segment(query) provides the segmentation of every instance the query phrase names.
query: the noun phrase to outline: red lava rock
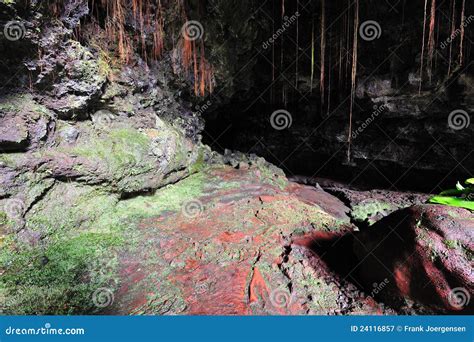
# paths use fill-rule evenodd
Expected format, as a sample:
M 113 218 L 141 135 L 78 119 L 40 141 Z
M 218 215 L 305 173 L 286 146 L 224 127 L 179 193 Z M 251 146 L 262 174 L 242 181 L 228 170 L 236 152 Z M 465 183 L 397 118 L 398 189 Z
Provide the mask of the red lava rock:
M 185 271 L 172 276 L 172 281 L 179 285 L 183 292 L 183 295 L 188 305 L 186 313 L 193 315 L 245 315 L 249 313 L 248 307 L 243 299 L 245 298 L 246 280 L 248 276 L 248 268 L 243 265 L 230 265 L 226 267 L 220 267 L 210 264 L 202 264 L 191 272 Z
M 139 226 L 143 233 L 141 237 L 143 246 L 133 257 L 140 265 L 140 271 L 145 275 L 139 282 L 131 273 L 123 272 L 122 287 L 115 299 L 114 314 L 142 313 L 147 314 L 257 315 L 364 313 L 384 312 L 383 308 L 368 304 L 354 287 L 348 289 L 316 254 L 303 244 L 299 246 L 292 240 L 305 240 L 304 235 L 311 234 L 323 236 L 349 231 L 342 214 L 346 209 L 343 204 L 322 191 L 290 183 L 287 188 L 282 189 L 256 178 L 254 170 L 236 170 L 228 167 L 207 172 L 206 186 L 199 200 L 206 205 L 202 213 L 194 218 L 186 218 L 181 211 L 167 212 L 166 217 L 158 219 L 144 219 Z M 315 204 L 324 203 L 327 211 Z M 221 184 L 235 184 L 232 188 Z M 155 239 L 160 241 L 155 244 L 149 244 Z M 336 217 L 328 212 L 337 213 Z
M 236 233 L 228 232 L 224 232 L 218 236 L 218 239 L 219 241 L 228 243 L 230 242 L 237 243 L 245 239 L 246 235 L 244 233 L 240 232 L 234 232 Z
M 417 205 L 390 215 L 359 235 L 355 242 L 355 251 L 361 261 L 358 270 L 362 278 L 369 283 L 378 283 L 387 277 L 389 284 L 380 294 L 383 299 L 393 302 L 393 296 L 400 299 L 411 300 L 424 306 L 429 310 L 445 312 L 473 312 L 473 302 L 470 298 L 474 290 L 474 263 L 473 259 L 474 239 L 474 214 L 468 210 L 444 206 L 428 205 Z
M 262 297 L 265 295 L 268 295 L 268 290 L 264 280 L 262 276 L 257 267 L 255 267 L 252 276 L 249 288 L 249 302 L 252 303 L 256 302 Z
M 273 196 L 263 195 L 265 196 L 260 196 L 259 199 L 264 203 L 272 202 L 273 201 L 277 200 L 277 197 Z
M 293 194 L 306 203 L 313 205 L 317 205 L 333 216 L 339 219 L 347 220 L 349 211 L 349 207 L 346 207 L 344 203 L 336 197 L 320 189 L 314 187 L 306 186 L 294 183 L 290 183 L 290 186 L 286 189 Z

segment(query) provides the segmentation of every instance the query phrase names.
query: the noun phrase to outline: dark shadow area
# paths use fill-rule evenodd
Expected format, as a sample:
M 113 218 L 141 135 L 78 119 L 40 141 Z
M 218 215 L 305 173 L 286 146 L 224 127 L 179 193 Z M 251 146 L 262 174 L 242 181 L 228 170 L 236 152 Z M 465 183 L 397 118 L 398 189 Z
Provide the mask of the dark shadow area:
M 283 130 L 275 130 L 270 123 L 271 114 L 279 108 L 268 104 L 256 104 L 250 109 L 244 111 L 249 102 L 232 104 L 210 113 L 205 113 L 205 129 L 203 133 L 203 141 L 217 151 L 222 152 L 227 149 L 256 154 L 284 170 L 287 176 L 323 177 L 346 183 L 351 186 L 366 190 L 375 188 L 404 191 L 416 191 L 428 193 L 437 193 L 470 176 L 469 167 L 474 160 L 474 154 L 467 153 L 464 157 L 455 157 L 451 147 L 443 141 L 449 138 L 449 134 L 445 137 L 437 137 L 427 134 L 418 141 L 399 140 L 388 130 L 384 132 L 384 125 L 397 125 L 396 121 L 373 123 L 375 133 L 368 132 L 368 137 L 361 136 L 352 143 L 352 150 L 356 155 L 349 164 L 346 159 L 348 146 L 345 136 L 337 132 L 339 142 L 328 136 L 326 129 L 337 129 L 337 125 L 344 127 L 345 121 L 335 114 L 333 118 L 321 117 L 312 113 L 308 108 L 301 108 L 296 105 L 288 110 L 292 113 L 292 126 Z M 440 153 L 445 156 L 443 170 L 438 167 L 439 159 L 433 157 Z M 399 122 L 399 126 L 411 126 L 405 119 Z M 409 154 L 410 160 L 401 159 Z

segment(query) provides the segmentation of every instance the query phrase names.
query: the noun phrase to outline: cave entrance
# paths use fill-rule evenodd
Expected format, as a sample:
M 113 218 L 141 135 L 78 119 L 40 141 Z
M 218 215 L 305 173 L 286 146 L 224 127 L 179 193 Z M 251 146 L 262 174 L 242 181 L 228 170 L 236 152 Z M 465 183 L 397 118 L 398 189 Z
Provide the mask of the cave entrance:
M 280 130 L 272 126 L 271 115 L 280 110 L 281 106 L 271 105 L 267 103 L 235 102 L 204 114 L 205 126 L 203 141 L 221 154 L 225 149 L 256 154 L 282 169 L 289 178 L 300 182 L 335 181 L 361 190 L 384 189 L 395 191 L 416 191 L 428 193 L 437 193 L 443 189 L 449 188 L 468 174 L 464 166 L 453 163 L 453 168 L 449 171 L 437 171 L 435 163 L 426 165 L 426 160 L 408 167 L 398 164 L 396 158 L 404 153 L 409 153 L 387 136 L 377 138 L 384 139 L 374 153 L 372 145 L 367 147 L 367 155 L 381 153 L 390 148 L 394 149 L 392 161 L 373 158 L 363 159 L 364 145 L 353 144 L 359 156 L 350 163 L 346 161 L 347 144 L 343 129 L 339 129 L 341 133 L 331 136 L 322 123 L 327 119 L 323 116 L 314 114 L 318 105 L 316 101 L 314 106 L 309 103 L 288 104 L 286 111 L 291 113 L 291 126 Z M 347 122 L 335 118 L 334 125 L 340 124 L 342 128 Z M 423 155 L 430 155 L 428 149 Z M 438 148 L 435 144 L 432 148 Z
M 259 35 L 245 38 L 246 48 L 241 50 L 232 61 L 235 73 L 226 69 L 224 100 L 217 95 L 210 96 L 214 108 L 203 113 L 205 121 L 204 142 L 219 152 L 227 149 L 260 155 L 285 171 L 288 177 L 298 176 L 327 178 L 365 189 L 383 189 L 437 193 L 472 176 L 473 163 L 471 143 L 474 124 L 459 131 L 448 128 L 448 115 L 455 110 L 463 110 L 466 118 L 472 104 L 469 86 L 472 82 L 473 68 L 471 63 L 457 69 L 449 63 L 448 49 L 438 49 L 437 53 L 445 54 L 439 60 L 435 71 L 421 66 L 422 42 L 428 39 L 420 22 L 424 16 L 424 7 L 417 2 L 399 1 L 395 3 L 374 1 L 360 2 L 359 17 L 353 3 L 334 1 L 284 2 L 269 2 L 262 5 L 257 13 L 262 17 Z M 282 115 L 280 124 L 289 126 L 282 129 L 272 126 L 272 113 L 290 113 L 290 122 Z M 350 159 L 347 155 L 349 126 L 353 132 L 362 126 L 364 131 L 352 140 Z M 449 37 L 451 25 L 441 25 L 437 30 L 442 37 Z M 375 36 L 368 37 L 359 30 L 368 26 Z M 472 32 L 466 31 L 466 42 L 472 40 Z M 472 60 L 471 53 L 466 51 L 465 61 Z M 448 2 L 439 6 L 450 12 Z M 425 60 L 433 59 L 423 50 Z M 372 117 L 369 126 L 363 126 Z

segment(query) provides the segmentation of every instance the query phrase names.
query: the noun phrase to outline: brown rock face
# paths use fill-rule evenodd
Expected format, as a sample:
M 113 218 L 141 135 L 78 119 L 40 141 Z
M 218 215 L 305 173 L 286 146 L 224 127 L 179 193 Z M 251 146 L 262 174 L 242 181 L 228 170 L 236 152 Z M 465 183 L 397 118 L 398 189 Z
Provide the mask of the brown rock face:
M 474 240 L 474 215 L 467 210 L 443 206 L 427 205 L 418 205 L 397 212 L 383 219 L 367 231 L 361 234 L 355 242 L 355 251 L 360 259 L 359 274 L 369 283 L 377 283 L 384 279 L 388 279 L 388 286 L 380 292 L 380 297 L 387 300 L 394 297 L 404 300 L 414 301 L 430 310 L 445 312 L 472 312 L 474 307 L 471 298 L 474 288 L 473 258 Z

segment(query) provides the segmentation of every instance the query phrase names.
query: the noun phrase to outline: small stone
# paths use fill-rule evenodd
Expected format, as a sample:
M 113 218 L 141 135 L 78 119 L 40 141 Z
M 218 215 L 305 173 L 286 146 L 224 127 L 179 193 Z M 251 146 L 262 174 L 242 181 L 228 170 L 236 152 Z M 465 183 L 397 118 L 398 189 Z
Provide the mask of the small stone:
M 79 135 L 79 131 L 74 127 L 73 126 L 69 126 L 61 131 L 60 134 L 63 140 L 70 144 L 74 143 L 77 139 Z
M 239 162 L 238 167 L 238 169 L 244 170 L 248 170 L 249 168 L 249 164 L 245 162 Z

